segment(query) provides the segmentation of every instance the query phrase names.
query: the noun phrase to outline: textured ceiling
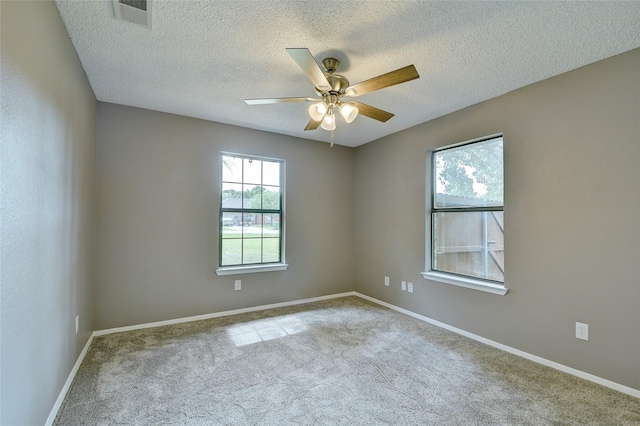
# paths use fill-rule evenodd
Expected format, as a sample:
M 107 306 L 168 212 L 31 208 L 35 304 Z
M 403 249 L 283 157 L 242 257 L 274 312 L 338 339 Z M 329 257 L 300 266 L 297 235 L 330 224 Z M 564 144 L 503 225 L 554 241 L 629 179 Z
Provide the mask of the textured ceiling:
M 244 98 L 315 97 L 313 86 L 284 48 L 308 47 L 318 62 L 329 56 L 341 60 L 339 71 L 353 84 L 414 63 L 421 78 L 364 95 L 357 100 L 396 114 L 385 124 L 360 115 L 351 125 L 339 118 L 334 136 L 336 144 L 354 147 L 538 81 L 640 46 L 640 2 L 536 2 L 308 1 L 152 1 L 152 29 L 115 19 L 111 1 L 55 1 L 98 100 L 155 110 L 327 142 L 331 133 L 321 129 L 305 132 L 308 103 L 292 103 L 248 106 Z

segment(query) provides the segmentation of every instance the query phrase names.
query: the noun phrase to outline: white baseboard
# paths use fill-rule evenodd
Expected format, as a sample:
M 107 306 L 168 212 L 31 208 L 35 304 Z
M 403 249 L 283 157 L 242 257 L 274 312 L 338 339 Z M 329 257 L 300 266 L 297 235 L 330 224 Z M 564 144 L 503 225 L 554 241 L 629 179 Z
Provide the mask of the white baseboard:
M 94 337 L 115 333 L 189 322 L 221 317 L 263 310 L 302 304 L 351 296 L 356 296 L 369 301 L 434 325 L 497 348 L 532 361 L 610 388 L 635 397 L 640 398 L 640 391 L 563 365 L 502 344 L 485 338 L 427 317 L 357 292 L 352 291 L 343 293 L 285 302 L 201 315 L 156 322 L 94 331 L 88 340 L 63 387 L 45 424 L 47 426 L 52 425 L 73 380 L 91 344 Z
M 108 329 L 95 331 L 92 335 L 98 336 L 120 332 L 151 328 L 182 323 L 209 319 L 257 311 L 276 308 L 309 303 L 325 300 L 357 295 L 355 292 L 342 293 L 292 301 L 232 310 L 214 313 L 168 320 L 136 325 Z
M 360 293 L 355 292 L 355 296 L 360 297 L 364 299 L 431 324 L 448 330 L 507 352 L 572 375 L 604 386 L 640 399 L 640 390 L 625 386 L 599 377 L 543 358 L 505 345 L 485 338 L 427 317 L 382 301 Z
M 55 419 L 67 393 L 84 358 L 92 342 L 94 335 L 92 334 L 89 338 L 84 347 L 72 369 L 46 421 L 45 426 L 51 426 Z

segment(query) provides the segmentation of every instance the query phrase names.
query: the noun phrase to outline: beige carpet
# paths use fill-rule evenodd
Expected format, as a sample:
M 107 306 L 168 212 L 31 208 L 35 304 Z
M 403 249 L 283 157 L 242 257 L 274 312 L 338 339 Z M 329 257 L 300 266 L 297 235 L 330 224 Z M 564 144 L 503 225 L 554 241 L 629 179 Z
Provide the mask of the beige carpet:
M 355 297 L 320 302 L 163 327 L 95 337 L 55 420 L 56 425 L 475 425 L 640 425 L 640 400 L 518 357 Z

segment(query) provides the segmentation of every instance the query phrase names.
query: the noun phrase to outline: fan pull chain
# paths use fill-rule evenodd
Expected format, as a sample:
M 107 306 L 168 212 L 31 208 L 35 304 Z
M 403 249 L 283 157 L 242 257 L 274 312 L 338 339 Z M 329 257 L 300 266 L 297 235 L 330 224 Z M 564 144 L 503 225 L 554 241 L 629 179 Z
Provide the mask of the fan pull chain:
M 330 137 L 331 143 L 330 147 L 333 147 L 334 143 L 334 130 L 331 130 L 331 135 Z

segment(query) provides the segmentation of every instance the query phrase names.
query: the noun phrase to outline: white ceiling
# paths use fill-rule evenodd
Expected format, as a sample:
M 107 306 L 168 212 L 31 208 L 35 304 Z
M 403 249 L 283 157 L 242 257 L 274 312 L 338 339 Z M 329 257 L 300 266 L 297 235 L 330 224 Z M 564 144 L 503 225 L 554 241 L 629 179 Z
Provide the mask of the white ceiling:
M 308 103 L 294 103 L 248 106 L 244 98 L 315 97 L 314 87 L 284 48 L 308 47 L 318 62 L 329 56 L 341 60 L 339 71 L 353 84 L 414 63 L 421 78 L 361 96 L 357 100 L 396 114 L 385 124 L 360 115 L 351 125 L 338 118 L 335 143 L 354 147 L 544 79 L 629 50 L 640 47 L 640 1 L 561 2 L 345 1 L 180 1 L 152 0 L 152 29 L 115 19 L 111 0 L 55 1 L 94 91 L 100 101 L 145 108 L 315 140 L 330 141 L 330 132 L 320 129 L 305 132 Z

